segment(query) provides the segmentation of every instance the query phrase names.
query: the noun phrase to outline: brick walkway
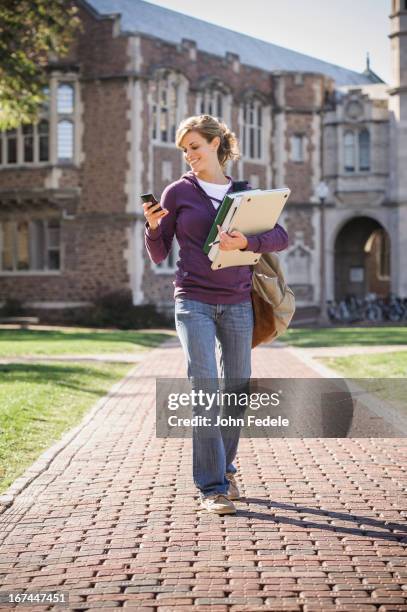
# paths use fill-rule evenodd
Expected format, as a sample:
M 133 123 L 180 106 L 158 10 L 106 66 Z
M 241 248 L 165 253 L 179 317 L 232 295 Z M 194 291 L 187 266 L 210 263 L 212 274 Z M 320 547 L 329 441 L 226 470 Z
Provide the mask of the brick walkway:
M 155 376 L 184 377 L 183 355 L 175 340 L 151 352 L 98 408 L 94 415 L 68 444 L 61 447 L 52 461 L 43 461 L 43 472 L 17 496 L 13 504 L 1 514 L 0 567 L 2 590 L 23 588 L 31 591 L 55 589 L 69 593 L 71 610 L 128 608 L 142 612 L 197 611 L 201 610 L 232 611 L 282 610 L 291 611 L 407 611 L 407 577 L 405 545 L 407 541 L 406 500 L 406 440 L 393 438 L 367 439 L 242 439 L 238 456 L 239 480 L 244 498 L 238 503 L 238 515 L 221 517 L 197 512 L 191 473 L 191 442 L 187 439 L 156 439 L 154 431 Z M 318 375 L 286 348 L 260 347 L 253 352 L 254 377 L 314 377 Z M 19 606 L 25 610 L 48 609 L 40 606 Z

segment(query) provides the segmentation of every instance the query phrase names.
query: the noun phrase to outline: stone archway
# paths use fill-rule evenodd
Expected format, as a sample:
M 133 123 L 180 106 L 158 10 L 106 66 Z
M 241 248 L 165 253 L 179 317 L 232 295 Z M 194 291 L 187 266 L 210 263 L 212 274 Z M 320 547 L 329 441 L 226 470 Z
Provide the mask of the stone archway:
M 364 297 L 368 292 L 373 292 L 380 296 L 387 296 L 390 290 L 390 239 L 387 231 L 378 221 L 370 217 L 363 216 L 350 219 L 340 230 L 337 235 L 334 248 L 335 258 L 335 301 L 341 300 L 348 295 L 354 295 L 358 297 Z

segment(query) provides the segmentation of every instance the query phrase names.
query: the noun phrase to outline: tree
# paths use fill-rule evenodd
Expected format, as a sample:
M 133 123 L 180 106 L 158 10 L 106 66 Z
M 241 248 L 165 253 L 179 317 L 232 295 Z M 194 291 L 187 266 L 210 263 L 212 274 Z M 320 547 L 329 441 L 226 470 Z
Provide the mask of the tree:
M 0 130 L 12 129 L 23 123 L 32 123 L 36 120 L 40 105 L 45 99 L 44 90 L 48 83 L 47 66 L 50 57 L 62 57 L 67 54 L 74 34 L 80 23 L 77 13 L 77 9 L 70 0 L 1 0 L 0 5 Z

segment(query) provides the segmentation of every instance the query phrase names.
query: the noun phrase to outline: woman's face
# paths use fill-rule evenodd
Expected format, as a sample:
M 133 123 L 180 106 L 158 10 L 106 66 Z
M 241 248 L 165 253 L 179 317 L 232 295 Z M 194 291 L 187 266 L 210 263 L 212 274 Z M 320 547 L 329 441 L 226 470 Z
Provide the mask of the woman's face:
M 214 168 L 214 166 L 219 164 L 217 154 L 217 150 L 220 141 L 218 136 L 216 137 L 209 143 L 202 135 L 195 131 L 189 131 L 184 136 L 180 144 L 184 153 L 184 157 L 194 173 L 201 173 Z

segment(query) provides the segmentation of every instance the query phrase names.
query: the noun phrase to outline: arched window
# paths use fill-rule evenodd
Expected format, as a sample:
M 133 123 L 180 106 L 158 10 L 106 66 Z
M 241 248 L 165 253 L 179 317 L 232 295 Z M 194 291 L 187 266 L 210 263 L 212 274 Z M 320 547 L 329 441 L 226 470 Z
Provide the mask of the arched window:
M 252 159 L 261 159 L 263 156 L 262 129 L 263 121 L 263 110 L 261 102 L 256 99 L 252 99 L 246 102 L 243 106 L 242 144 L 243 156 Z
M 364 128 L 359 134 L 359 171 L 370 171 L 370 135 L 368 130 Z
M 350 172 L 355 172 L 355 137 L 354 132 L 350 131 L 346 131 L 344 138 L 344 163 L 345 171 Z
M 175 143 L 176 128 L 180 118 L 181 77 L 174 73 L 169 73 L 160 75 L 151 85 L 152 91 L 152 137 L 155 141 L 167 143 Z
M 58 85 L 57 98 L 57 111 L 58 115 L 57 138 L 57 154 L 58 162 L 68 162 L 73 161 L 74 155 L 74 85 L 66 83 L 61 83 Z
M 73 113 L 74 105 L 74 89 L 72 85 L 66 83 L 62 83 L 58 86 L 57 103 L 57 110 L 59 114 L 69 114 Z

